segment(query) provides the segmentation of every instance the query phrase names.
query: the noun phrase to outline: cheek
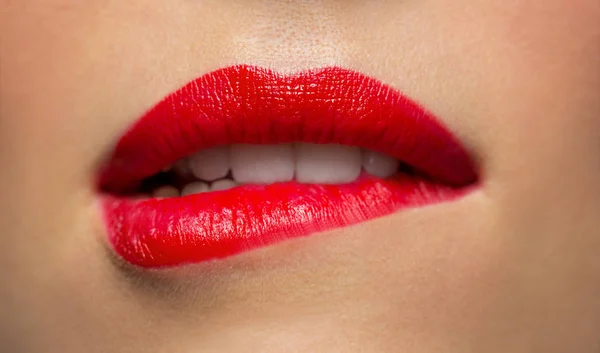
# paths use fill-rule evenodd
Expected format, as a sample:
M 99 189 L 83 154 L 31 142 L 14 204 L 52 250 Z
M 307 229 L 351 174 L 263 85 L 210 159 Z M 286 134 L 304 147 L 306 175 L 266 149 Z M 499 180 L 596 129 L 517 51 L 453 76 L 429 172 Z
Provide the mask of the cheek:
M 600 175 L 600 94 L 600 67 L 598 61 L 600 51 L 600 2 L 587 0 L 567 1 L 550 0 L 542 3 L 534 1 L 488 2 L 472 9 L 471 20 L 466 25 L 471 29 L 462 32 L 461 42 L 469 43 L 467 33 L 482 33 L 479 47 L 463 47 L 463 55 L 453 55 L 457 76 L 449 79 L 452 87 L 464 88 L 465 119 L 473 122 L 476 143 L 481 145 L 483 166 L 490 182 L 486 192 L 505 203 L 515 205 L 514 210 L 523 210 L 530 206 L 531 210 L 549 210 L 556 206 L 559 199 L 565 205 L 595 205 L 600 191 L 595 185 Z
M 4 170 L 13 182 L 19 181 L 26 195 L 31 194 L 26 190 L 39 188 L 47 191 L 49 185 L 56 189 L 75 179 L 64 180 L 66 176 L 58 174 L 73 171 L 77 165 L 82 173 L 90 164 L 89 150 L 98 148 L 89 144 L 99 134 L 91 132 L 90 125 L 100 125 L 101 119 L 97 119 L 93 112 L 95 108 L 88 98 L 95 93 L 88 87 L 100 81 L 85 46 L 94 37 L 90 34 L 94 30 L 95 18 L 89 14 L 98 13 L 98 1 L 86 2 L 86 6 L 70 1 L 51 1 L 27 0 L 16 2 L 10 2 L 0 21 L 0 46 L 2 53 L 11 53 L 2 57 L 2 85 L 0 109 L 3 128 L 0 132 L 2 149 L 11 151 L 0 157 L 3 164 L 13 166 L 12 170 Z M 44 182 L 40 183 L 40 175 Z
M 496 41 L 501 48 L 496 49 L 499 73 L 495 75 L 497 92 L 489 92 L 487 96 L 493 112 L 495 145 L 490 151 L 490 172 L 499 180 L 505 179 L 514 191 L 514 205 L 524 205 L 516 199 L 527 199 L 539 209 L 557 212 L 555 216 L 567 222 L 593 216 L 590 207 L 597 205 L 600 198 L 600 189 L 596 187 L 600 172 L 600 66 L 598 62 L 600 51 L 600 5 L 597 1 L 581 0 L 571 2 L 554 0 L 542 3 L 531 1 L 522 2 L 512 10 L 507 11 L 498 32 L 505 39 Z
M 504 238 L 510 249 L 510 263 L 518 264 L 522 294 L 528 301 L 528 311 L 520 321 L 533 323 L 540 320 L 533 313 L 544 312 L 548 322 L 557 322 L 555 329 L 563 322 L 595 322 L 578 331 L 582 333 L 598 324 L 598 297 L 600 290 L 597 281 L 600 265 L 597 254 L 600 244 L 598 210 L 600 206 L 600 99 L 600 21 L 600 2 L 580 1 L 522 2 L 511 9 L 506 5 L 494 26 L 494 36 L 488 49 L 490 63 L 481 82 L 490 88 L 474 94 L 482 121 L 487 120 L 488 129 L 481 128 L 482 135 L 487 136 L 486 169 L 489 176 L 486 193 L 496 204 L 494 216 L 498 238 Z M 548 323 L 538 322 L 534 326 L 548 328 Z M 551 335 L 557 339 L 562 335 L 557 332 Z

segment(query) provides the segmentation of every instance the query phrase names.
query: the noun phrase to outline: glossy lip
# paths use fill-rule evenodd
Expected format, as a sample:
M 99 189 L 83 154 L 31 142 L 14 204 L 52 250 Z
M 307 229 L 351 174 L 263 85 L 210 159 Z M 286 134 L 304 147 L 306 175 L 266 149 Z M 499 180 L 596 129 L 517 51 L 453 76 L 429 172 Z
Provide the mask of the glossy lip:
M 431 114 L 394 89 L 374 79 L 352 71 L 336 67 L 323 68 L 286 76 L 258 67 L 239 65 L 218 70 L 196 79 L 170 95 L 144 115 L 118 142 L 112 156 L 100 173 L 98 184 L 110 242 L 117 253 L 131 264 L 143 267 L 168 267 L 226 257 L 288 239 L 312 234 L 328 229 L 350 225 L 395 212 L 399 210 L 453 200 L 466 194 L 477 185 L 478 176 L 471 156 L 455 137 Z M 277 144 L 287 142 L 334 143 L 359 146 L 391 155 L 418 171 L 418 176 L 401 174 L 385 180 L 363 174 L 356 182 L 343 185 L 305 185 L 294 182 L 242 186 L 229 190 L 169 199 L 136 200 L 120 195 L 135 188 L 141 180 L 182 158 L 204 148 L 235 143 Z

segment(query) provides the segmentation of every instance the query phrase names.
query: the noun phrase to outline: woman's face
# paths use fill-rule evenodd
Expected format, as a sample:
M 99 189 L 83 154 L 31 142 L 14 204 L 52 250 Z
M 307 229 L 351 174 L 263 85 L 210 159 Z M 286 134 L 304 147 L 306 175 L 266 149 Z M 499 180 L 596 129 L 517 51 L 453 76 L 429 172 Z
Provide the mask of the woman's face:
M 595 352 L 600 350 L 600 130 L 600 6 L 597 0 L 449 1 L 276 1 L 268 0 L 218 1 L 0 0 L 0 165 L 0 259 L 0 343 L 11 352 Z M 124 131 L 161 98 L 198 76 L 235 64 L 252 64 L 287 73 L 328 66 L 349 68 L 389 84 L 431 110 L 471 150 L 480 171 L 481 186 L 460 200 L 404 211 L 211 262 L 170 270 L 144 270 L 124 264 L 111 248 L 98 206 L 95 182 L 99 166 Z

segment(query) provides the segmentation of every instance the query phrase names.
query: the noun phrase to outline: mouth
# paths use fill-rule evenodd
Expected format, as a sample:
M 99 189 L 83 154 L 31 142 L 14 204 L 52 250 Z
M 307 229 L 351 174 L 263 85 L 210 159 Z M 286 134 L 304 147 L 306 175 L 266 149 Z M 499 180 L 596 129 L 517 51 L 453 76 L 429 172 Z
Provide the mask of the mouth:
M 119 140 L 111 156 L 100 170 L 97 184 L 109 240 L 115 252 L 132 265 L 148 268 L 170 267 L 224 258 L 286 240 L 315 234 L 329 229 L 347 226 L 407 209 L 453 201 L 473 191 L 478 184 L 478 174 L 472 157 L 460 141 L 429 112 L 393 88 L 359 73 L 336 67 L 323 68 L 286 76 L 258 67 L 239 65 L 218 70 L 196 79 L 168 96 L 138 120 Z

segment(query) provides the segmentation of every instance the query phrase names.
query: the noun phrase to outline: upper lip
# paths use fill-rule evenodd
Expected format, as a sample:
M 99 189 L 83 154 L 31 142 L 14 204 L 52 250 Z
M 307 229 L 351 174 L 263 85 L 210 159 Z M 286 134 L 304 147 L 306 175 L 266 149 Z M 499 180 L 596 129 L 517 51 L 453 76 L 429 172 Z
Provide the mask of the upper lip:
M 99 174 L 99 187 L 104 191 L 119 192 L 134 188 L 141 181 L 180 159 L 199 150 L 219 145 L 238 143 L 252 143 L 271 144 L 291 142 L 332 143 L 354 145 L 391 155 L 425 176 L 449 186 L 466 186 L 477 181 L 478 175 L 471 156 L 457 139 L 430 113 L 392 88 L 374 79 L 346 69 L 331 67 L 312 70 L 293 76 L 284 76 L 270 70 L 244 65 L 219 70 L 191 82 L 165 99 L 153 108 L 120 139 L 111 157 Z

